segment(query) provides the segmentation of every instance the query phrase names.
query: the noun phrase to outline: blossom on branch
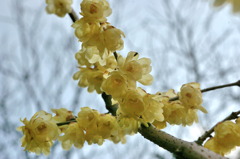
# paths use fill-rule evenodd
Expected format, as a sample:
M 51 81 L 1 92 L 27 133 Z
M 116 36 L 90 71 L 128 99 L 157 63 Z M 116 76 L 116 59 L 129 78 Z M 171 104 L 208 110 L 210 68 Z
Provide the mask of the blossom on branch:
M 53 140 L 57 139 L 60 133 L 60 131 L 58 127 L 54 121 L 52 119 L 52 115 L 44 111 L 40 111 L 36 113 L 35 113 L 33 117 L 32 117 L 29 122 L 26 118 L 24 120 L 20 120 L 24 123 L 24 126 L 18 127 L 17 130 L 22 131 L 24 136 L 23 136 L 21 140 L 22 142 L 22 147 L 25 147 L 25 150 L 36 153 L 38 155 L 42 153 L 46 155 L 50 154 L 50 149 L 53 144 Z
M 237 123 L 235 123 L 231 121 L 225 121 L 220 123 L 214 128 L 215 136 L 209 139 L 203 146 L 221 155 L 225 155 L 231 152 L 236 146 L 240 146 L 240 126 L 238 122 L 239 118 L 238 117 Z
M 64 17 L 66 14 L 71 12 L 72 10 L 71 6 L 72 2 L 72 0 L 46 0 L 47 7 L 46 8 L 47 13 L 51 14 L 55 14 L 60 17 Z

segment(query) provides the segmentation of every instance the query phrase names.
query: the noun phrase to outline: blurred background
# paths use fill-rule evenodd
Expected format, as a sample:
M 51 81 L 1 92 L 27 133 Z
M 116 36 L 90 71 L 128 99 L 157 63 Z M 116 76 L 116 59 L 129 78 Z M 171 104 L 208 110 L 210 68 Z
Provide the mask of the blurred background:
M 15 158 L 24 159 L 97 159 L 101 158 L 128 159 L 169 159 L 174 158 L 169 152 L 144 139 L 141 135 L 129 136 L 126 144 L 117 144 L 107 141 L 101 146 L 85 144 L 81 150 L 73 148 L 69 151 L 64 151 L 59 143 L 55 143 L 49 156 L 39 155 L 23 151 L 20 141 L 22 134 L 16 131 L 17 127 L 22 125 L 19 119 L 27 117 L 29 120 L 36 111 L 43 110 L 50 112 L 52 108 L 67 108 L 77 114 L 81 107 L 89 106 L 103 113 L 107 112 L 100 95 L 93 93 L 89 94 L 85 88 L 79 88 L 76 81 L 72 80 L 72 76 L 77 70 L 77 63 L 73 56 L 80 48 L 80 44 L 75 37 L 71 19 L 66 15 L 63 19 L 53 15 L 48 15 L 45 11 L 45 0 L 36 1 L 28 0 L 21 1 L 17 0 L 2 0 L 0 7 L 0 96 L 0 159 L 11 159 Z M 205 0 L 150 0 L 109 0 L 113 13 L 107 20 L 125 33 L 125 47 L 121 52 L 124 56 L 130 51 L 138 51 L 141 57 L 148 57 L 152 59 L 154 82 L 152 86 L 144 87 L 150 93 L 172 89 L 178 91 L 182 84 L 193 82 L 199 82 L 203 88 L 234 82 L 240 79 L 240 22 L 239 15 L 232 14 L 230 5 L 223 8 L 212 8 L 211 1 Z M 199 113 L 199 122 L 190 127 L 174 126 L 169 125 L 164 131 L 187 141 L 194 141 L 207 130 L 232 112 L 240 109 L 240 88 L 233 87 L 204 93 L 204 107 L 208 110 L 208 114 Z M 240 158 L 240 151 L 237 149 L 228 156 L 231 158 Z M 74 0 L 73 7 L 78 14 L 81 0 Z

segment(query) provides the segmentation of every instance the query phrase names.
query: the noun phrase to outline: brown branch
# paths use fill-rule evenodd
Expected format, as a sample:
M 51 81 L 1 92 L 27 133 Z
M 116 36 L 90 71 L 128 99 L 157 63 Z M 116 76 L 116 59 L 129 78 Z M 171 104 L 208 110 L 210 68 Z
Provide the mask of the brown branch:
M 116 51 L 113 53 L 116 60 L 117 62 L 118 57 L 117 53 L 116 52 Z
M 70 17 L 73 22 L 73 23 L 79 19 L 76 13 L 72 7 L 72 11 L 69 13 L 68 13 Z
M 106 109 L 114 116 L 116 116 L 116 112 L 118 108 L 118 105 L 117 104 L 113 105 L 112 104 L 111 98 L 112 99 L 111 95 L 107 95 L 104 91 L 102 94 L 102 97 L 105 103 Z
M 237 118 L 240 116 L 238 116 L 240 113 L 240 111 L 236 111 L 238 112 L 233 112 L 228 116 L 224 119 L 216 124 L 210 129 L 204 133 L 201 137 L 199 137 L 197 141 L 195 141 L 197 144 L 202 145 L 203 142 L 209 137 L 211 137 L 211 135 L 213 132 L 215 127 L 220 123 L 228 120 L 232 120 Z
M 217 159 L 227 159 L 226 157 L 222 156 L 211 151 L 204 147 L 200 146 L 194 142 L 188 142 L 177 138 L 160 130 L 158 130 L 152 126 L 150 125 L 149 127 L 141 126 L 140 130 L 139 128 L 139 133 L 142 134 L 143 137 L 151 141 L 161 147 L 171 152 L 177 156 L 177 157 L 187 159 Z
M 223 88 L 227 87 L 236 86 L 240 87 L 240 80 L 238 80 L 238 81 L 233 83 L 221 85 L 217 86 L 211 87 L 204 89 L 201 90 L 202 93 L 214 90 Z M 179 96 L 175 96 L 177 97 L 170 98 L 169 101 L 172 101 L 179 100 Z
M 77 122 L 76 119 L 72 119 L 70 120 L 69 120 L 65 122 L 57 123 L 57 126 L 67 125 L 73 122 Z

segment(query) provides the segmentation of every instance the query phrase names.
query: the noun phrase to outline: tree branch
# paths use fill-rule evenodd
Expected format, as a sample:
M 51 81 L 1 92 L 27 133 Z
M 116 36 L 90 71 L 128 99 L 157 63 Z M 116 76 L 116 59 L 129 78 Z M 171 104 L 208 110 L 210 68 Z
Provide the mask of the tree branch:
M 76 119 L 71 119 L 65 122 L 57 123 L 57 126 L 67 125 L 73 122 L 77 122 Z
M 73 22 L 73 23 L 79 19 L 76 13 L 72 7 L 72 11 L 69 13 L 68 13 L 70 17 Z
M 240 87 L 240 80 L 238 80 L 238 81 L 233 83 L 221 85 L 217 86 L 211 87 L 204 89 L 201 90 L 202 93 L 214 90 L 223 88 L 227 87 L 236 86 Z M 174 101 L 179 99 L 179 96 L 175 96 L 177 97 L 170 98 L 169 101 Z
M 194 142 L 189 142 L 179 139 L 160 130 L 158 130 L 152 126 L 146 127 L 142 125 L 140 129 L 139 128 L 139 133 L 142 134 L 143 137 L 151 141 L 161 147 L 171 152 L 181 158 L 188 159 L 227 159 L 227 158 L 213 152 L 204 147 L 200 146 Z
M 211 137 L 211 133 L 213 133 L 215 127 L 220 123 L 228 120 L 232 120 L 237 118 L 239 117 L 238 115 L 240 114 L 240 110 L 236 112 L 233 112 L 228 116 L 224 119 L 216 124 L 210 129 L 204 133 L 201 137 L 199 137 L 197 141 L 195 141 L 197 144 L 202 145 L 203 142 L 209 137 Z
M 117 104 L 113 105 L 112 104 L 111 98 L 112 99 L 111 95 L 107 95 L 104 91 L 102 94 L 102 97 L 105 103 L 106 109 L 114 116 L 116 116 L 116 112 L 118 108 L 118 105 Z

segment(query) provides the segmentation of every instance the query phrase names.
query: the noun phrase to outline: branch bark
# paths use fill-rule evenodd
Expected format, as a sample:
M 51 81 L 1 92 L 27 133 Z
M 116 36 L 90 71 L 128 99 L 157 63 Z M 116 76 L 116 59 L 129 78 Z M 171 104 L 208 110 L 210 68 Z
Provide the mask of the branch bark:
M 74 10 L 73 8 L 72 10 L 69 14 L 70 17 L 73 23 L 79 19 L 75 11 Z
M 145 138 L 151 141 L 161 147 L 171 152 L 181 158 L 188 159 L 227 159 L 226 157 L 222 156 L 211 151 L 201 146 L 200 146 L 194 142 L 188 142 L 177 138 L 160 130 L 158 130 L 152 126 L 146 127 L 142 125 L 140 129 L 139 128 L 139 133 Z

